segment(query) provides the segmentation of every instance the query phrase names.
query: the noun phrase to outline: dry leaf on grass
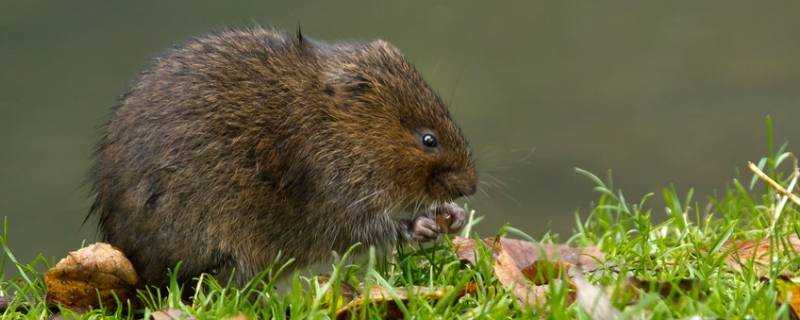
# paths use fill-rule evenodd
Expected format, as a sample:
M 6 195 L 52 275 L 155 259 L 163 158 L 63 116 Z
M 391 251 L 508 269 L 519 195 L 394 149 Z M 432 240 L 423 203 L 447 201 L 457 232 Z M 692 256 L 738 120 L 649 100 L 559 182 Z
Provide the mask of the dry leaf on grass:
M 779 276 L 776 280 L 775 286 L 778 292 L 777 302 L 781 304 L 786 303 L 788 304 L 792 319 L 800 319 L 800 285 L 796 284 L 789 278 L 785 276 Z
M 620 313 L 613 305 L 610 299 L 603 288 L 589 283 L 581 274 L 577 274 L 572 278 L 576 288 L 576 300 L 579 306 L 589 314 L 591 320 L 610 320 L 617 319 Z
M 655 292 L 664 298 L 676 297 L 675 295 L 680 292 L 687 293 L 702 287 L 702 284 L 696 279 L 690 279 L 686 278 L 682 279 L 676 279 L 669 282 L 644 280 L 632 277 L 627 279 L 624 285 L 640 289 L 647 292 Z M 701 294 L 705 294 L 705 292 L 701 292 Z
M 325 303 L 329 305 L 333 304 L 335 309 L 339 310 L 358 296 L 358 290 L 348 283 L 343 281 L 339 281 L 334 283 L 326 293 L 324 299 Z M 330 282 L 330 275 L 319 275 L 317 278 L 319 288 L 322 288 Z M 338 292 L 338 296 L 334 294 Z M 335 287 L 338 286 L 338 289 Z
M 51 320 L 80 319 L 81 315 L 89 311 L 88 308 L 68 308 L 59 310 L 53 312 L 48 319 Z
M 483 239 L 484 244 L 491 250 L 495 260 L 493 268 L 496 276 L 505 288 L 513 291 L 518 301 L 525 305 L 533 306 L 545 304 L 550 285 L 561 285 L 561 277 L 573 268 L 586 272 L 597 269 L 599 261 L 604 257 L 601 251 L 595 247 L 578 248 L 565 245 L 538 245 L 528 241 L 504 238 L 494 239 Z M 453 241 L 453 249 L 460 260 L 472 264 L 476 263 L 476 241 L 471 239 L 456 237 Z M 576 297 L 573 289 L 567 298 L 571 303 Z M 555 283 L 549 283 L 550 279 L 554 279 Z M 569 283 L 570 288 L 574 288 L 573 284 Z
M 758 241 L 751 240 L 728 241 L 723 247 L 723 252 L 733 251 L 726 257 L 726 262 L 737 271 L 741 271 L 745 268 L 749 268 L 750 261 L 753 261 L 753 267 L 757 275 L 762 276 L 767 276 L 770 272 L 771 258 L 785 255 L 786 251 L 792 251 L 792 255 L 800 254 L 800 240 L 796 235 L 792 235 L 778 242 L 774 247 L 769 238 Z
M 755 274 L 767 280 L 771 272 L 771 266 L 775 257 L 785 256 L 788 252 L 791 257 L 800 254 L 800 239 L 796 235 L 792 235 L 775 242 L 775 239 L 747 240 L 729 241 L 721 248 L 725 252 L 731 252 L 725 258 L 727 263 L 736 271 L 740 272 L 749 268 L 752 261 L 752 269 Z M 778 303 L 788 302 L 793 319 L 800 319 L 800 286 L 792 281 L 790 277 L 786 275 L 786 270 L 778 270 L 779 274 L 775 286 L 778 291 Z
M 151 320 L 196 320 L 196 317 L 180 309 L 174 308 L 167 309 L 163 309 L 156 311 L 151 314 Z M 243 313 L 239 313 L 229 316 L 224 317 L 220 319 L 227 320 L 248 320 L 251 318 Z
M 364 304 L 371 302 L 379 304 L 385 303 L 387 307 L 387 313 L 382 317 L 385 319 L 402 319 L 403 315 L 389 291 L 378 285 L 370 287 L 368 296 L 362 295 L 351 301 L 342 308 L 338 310 L 336 319 L 350 319 L 352 313 L 358 312 Z M 449 291 L 444 289 L 432 289 L 425 287 L 414 286 L 409 290 L 405 288 L 394 288 L 393 291 L 402 303 L 406 303 L 410 296 L 431 300 L 438 300 L 444 298 Z M 460 297 L 468 293 L 473 293 L 477 290 L 477 286 L 473 283 L 468 283 L 464 288 L 460 289 L 456 296 Z
M 498 240 L 494 238 L 488 238 L 483 240 L 484 244 L 489 248 L 494 248 L 499 244 L 510 256 L 521 270 L 529 267 L 541 261 L 547 260 L 560 264 L 560 267 L 568 269 L 579 265 L 584 272 L 589 272 L 598 268 L 598 261 L 602 261 L 604 257 L 603 253 L 596 247 L 583 247 L 579 248 L 566 245 L 541 245 L 533 243 L 529 241 L 505 238 L 501 238 Z M 471 264 L 475 264 L 475 248 L 476 244 L 475 240 L 456 236 L 453 240 L 453 248 L 460 260 Z M 546 255 L 542 255 L 543 251 Z
M 112 306 L 116 304 L 114 293 L 122 302 L 134 296 L 137 279 L 137 275 L 132 265 L 122 252 L 106 243 L 96 243 L 79 250 L 71 252 L 45 274 L 45 283 L 47 287 L 46 301 L 53 303 L 57 303 L 70 308 L 80 308 L 97 307 L 101 305 Z
M 571 264 L 561 261 L 553 261 L 539 260 L 521 270 L 522 274 L 535 285 L 543 285 L 548 283 L 549 279 L 560 279 L 572 267 Z
M 184 312 L 183 310 L 174 308 L 164 309 L 156 311 L 152 313 L 152 320 L 196 320 L 197 318 L 188 313 Z
M 543 305 L 546 301 L 546 294 L 549 288 L 549 284 L 537 285 L 531 286 L 528 280 L 518 266 L 514 258 L 504 250 L 503 246 L 498 244 L 495 249 L 496 256 L 495 258 L 494 271 L 496 276 L 506 289 L 513 290 L 515 297 L 523 304 L 532 306 Z
M 243 313 L 239 313 L 232 316 L 229 316 L 222 319 L 227 320 L 248 320 L 251 318 L 249 317 Z

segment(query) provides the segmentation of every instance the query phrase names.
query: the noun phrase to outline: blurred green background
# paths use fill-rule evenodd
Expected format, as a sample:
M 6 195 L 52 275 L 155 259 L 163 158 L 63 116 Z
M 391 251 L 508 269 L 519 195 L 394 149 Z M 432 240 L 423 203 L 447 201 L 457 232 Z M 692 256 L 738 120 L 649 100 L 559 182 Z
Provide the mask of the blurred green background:
M 548 230 L 566 234 L 573 228 L 575 209 L 584 213 L 595 196 L 590 181 L 574 173 L 576 165 L 599 174 L 613 168 L 617 187 L 624 189 L 631 200 L 673 182 L 681 192 L 693 186 L 700 198 L 722 188 L 748 160 L 757 160 L 765 151 L 763 120 L 768 113 L 776 119 L 776 141 L 800 141 L 800 1 L 528 1 L 506 2 L 470 1 L 310 1 L 294 2 L 242 1 L 238 2 L 164 1 L 0 1 L 0 215 L 8 218 L 11 249 L 25 262 L 39 253 L 55 259 L 95 237 L 94 223 L 82 224 L 91 200 L 85 182 L 89 169 L 92 149 L 112 105 L 137 73 L 162 51 L 190 37 L 226 26 L 271 25 L 293 31 L 300 23 L 305 35 L 325 41 L 384 38 L 401 48 L 445 99 L 474 147 L 482 178 L 488 185 L 470 203 L 486 218 L 478 230 L 487 236 L 507 222 L 537 237 Z M 657 200 L 655 216 L 664 215 Z

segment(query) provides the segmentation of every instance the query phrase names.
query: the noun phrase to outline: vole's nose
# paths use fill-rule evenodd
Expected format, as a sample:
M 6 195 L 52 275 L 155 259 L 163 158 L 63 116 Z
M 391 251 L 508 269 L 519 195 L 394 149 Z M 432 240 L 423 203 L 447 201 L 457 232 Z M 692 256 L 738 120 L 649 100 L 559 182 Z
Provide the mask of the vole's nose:
M 444 173 L 441 178 L 442 179 L 452 198 L 457 198 L 471 195 L 475 193 L 477 188 L 477 178 L 475 172 L 471 170 L 467 172 L 452 172 Z
M 461 197 L 473 195 L 476 191 L 476 184 L 474 183 L 464 183 L 466 184 L 461 184 L 457 186 L 458 193 L 457 197 Z

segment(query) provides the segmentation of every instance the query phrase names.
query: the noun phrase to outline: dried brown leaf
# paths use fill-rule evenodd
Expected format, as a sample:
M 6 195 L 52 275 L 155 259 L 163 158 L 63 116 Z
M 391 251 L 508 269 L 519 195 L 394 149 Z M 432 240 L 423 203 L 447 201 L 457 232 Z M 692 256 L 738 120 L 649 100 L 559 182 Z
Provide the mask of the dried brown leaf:
M 63 308 L 57 311 L 50 315 L 49 320 L 54 320 L 75 319 L 80 319 L 82 315 L 90 310 L 87 308 Z
M 775 286 L 778 291 L 777 303 L 788 303 L 792 319 L 800 319 L 800 286 L 792 281 L 790 278 L 783 276 L 779 276 L 776 280 L 776 284 Z
M 601 287 L 594 285 L 589 282 L 580 274 L 576 274 L 573 278 L 577 293 L 576 300 L 579 306 L 587 312 L 592 320 L 610 320 L 617 319 L 620 313 L 613 305 L 609 297 Z
M 498 240 L 494 238 L 488 238 L 483 240 L 484 244 L 490 248 L 496 248 L 499 244 L 515 262 L 520 269 L 524 269 L 534 264 L 539 261 L 547 260 L 560 263 L 563 266 L 580 266 L 584 272 L 589 272 L 598 268 L 598 261 L 602 261 L 604 257 L 603 253 L 596 247 L 573 247 L 566 245 L 540 245 L 529 241 L 505 238 L 501 238 Z M 475 249 L 476 245 L 475 240 L 456 236 L 452 242 L 454 251 L 461 261 L 475 265 Z
M 174 308 L 166 309 L 159 310 L 153 313 L 152 314 L 152 320 L 196 320 L 197 318 L 188 313 L 184 312 L 183 310 Z
M 457 236 L 452 239 L 452 249 L 458 258 L 464 263 L 468 263 L 474 265 L 476 264 L 476 244 L 475 240 L 458 236 Z
M 223 318 L 225 320 L 248 320 L 252 319 L 243 313 L 239 313 L 237 314 Z
M 490 239 L 481 240 L 491 250 L 495 259 L 494 270 L 496 276 L 506 289 L 513 291 L 518 301 L 525 305 L 541 305 L 546 302 L 550 279 L 556 279 L 555 284 L 561 284 L 562 275 L 576 266 L 583 272 L 595 270 L 604 256 L 598 248 L 594 247 L 577 248 L 565 245 L 540 245 L 528 241 L 504 238 Z M 453 250 L 462 262 L 476 264 L 476 241 L 456 236 L 453 242 Z M 576 297 L 573 289 L 568 298 L 572 302 Z M 574 288 L 573 284 L 569 283 L 570 288 Z
M 796 235 L 792 235 L 777 243 L 774 247 L 769 238 L 758 241 L 754 240 L 729 241 L 722 247 L 724 252 L 732 251 L 726 258 L 726 262 L 737 271 L 741 271 L 745 268 L 749 268 L 749 264 L 752 259 L 753 266 L 757 275 L 762 276 L 766 276 L 770 273 L 771 258 L 784 255 L 788 251 L 793 251 L 792 255 L 800 254 L 800 240 Z
M 573 266 L 569 263 L 560 261 L 555 261 L 539 260 L 521 270 L 521 271 L 525 278 L 531 281 L 536 285 L 541 285 L 548 284 L 551 279 L 559 279 Z
M 370 302 L 381 303 L 385 303 L 387 308 L 387 313 L 382 317 L 385 319 L 402 319 L 403 315 L 388 290 L 383 287 L 375 285 L 370 288 L 368 297 L 363 295 L 351 301 L 346 305 L 337 311 L 337 319 L 347 319 L 351 318 L 351 314 L 359 311 L 364 304 Z M 425 299 L 434 300 L 442 299 L 449 291 L 442 289 L 432 289 L 425 287 L 416 286 L 411 288 L 411 292 L 405 288 L 395 288 L 393 289 L 400 301 L 404 303 L 408 301 L 409 296 L 411 295 Z M 477 289 L 476 283 L 468 283 L 465 287 L 459 290 L 458 295 L 460 297 L 467 293 L 474 293 Z
M 700 281 L 696 279 L 676 279 L 673 281 L 668 282 L 644 280 L 633 277 L 626 279 L 627 284 L 633 287 L 649 292 L 657 292 L 662 298 L 668 298 L 678 291 L 683 292 L 689 292 L 701 287 Z
M 359 294 L 358 290 L 348 283 L 346 282 L 340 281 L 338 282 L 339 288 L 338 292 L 344 300 L 344 303 L 347 303 L 351 301 Z M 318 276 L 319 286 L 321 287 L 326 285 L 330 281 L 330 277 L 327 275 Z
M 45 283 L 47 287 L 47 293 L 46 298 L 48 302 L 61 304 L 71 308 L 80 308 L 97 307 L 101 305 L 115 305 L 114 293 L 122 302 L 134 296 L 137 279 L 137 275 L 132 265 L 122 252 L 106 243 L 96 243 L 79 250 L 71 252 L 45 274 Z
M 505 289 L 513 291 L 515 296 L 519 302 L 525 305 L 536 306 L 543 305 L 546 301 L 547 285 L 538 285 L 531 286 L 525 276 L 520 269 L 512 256 L 505 251 L 503 246 L 496 246 L 495 251 L 496 255 L 495 259 L 494 270 L 496 276 Z

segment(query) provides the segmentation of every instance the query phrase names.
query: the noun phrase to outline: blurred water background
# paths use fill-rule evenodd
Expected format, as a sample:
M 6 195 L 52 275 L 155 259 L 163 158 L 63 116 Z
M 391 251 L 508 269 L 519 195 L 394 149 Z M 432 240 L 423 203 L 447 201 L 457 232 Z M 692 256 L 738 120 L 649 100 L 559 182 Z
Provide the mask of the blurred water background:
M 22 261 L 29 261 L 40 253 L 54 260 L 96 237 L 94 223 L 82 224 L 91 202 L 85 180 L 90 167 L 91 152 L 110 109 L 135 75 L 163 50 L 190 37 L 227 26 L 270 25 L 294 31 L 300 23 L 306 36 L 328 41 L 384 38 L 400 47 L 447 102 L 474 148 L 483 180 L 488 184 L 469 204 L 487 217 L 477 230 L 488 236 L 506 222 L 537 237 L 550 230 L 566 237 L 573 228 L 575 210 L 585 215 L 594 195 L 590 181 L 574 173 L 575 166 L 601 174 L 613 168 L 616 185 L 632 200 L 671 183 L 683 192 L 694 186 L 699 200 L 722 189 L 748 160 L 757 160 L 766 150 L 763 121 L 766 114 L 774 116 L 776 141 L 800 142 L 800 1 L 561 1 L 449 1 L 0 1 L 0 216 L 7 216 L 10 246 Z M 657 216 L 664 215 L 659 200 L 651 202 Z

